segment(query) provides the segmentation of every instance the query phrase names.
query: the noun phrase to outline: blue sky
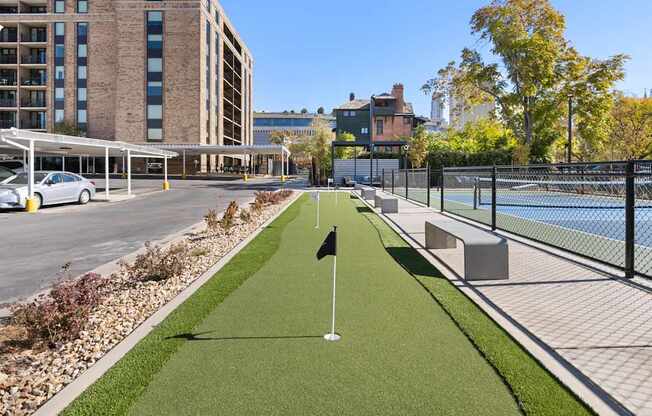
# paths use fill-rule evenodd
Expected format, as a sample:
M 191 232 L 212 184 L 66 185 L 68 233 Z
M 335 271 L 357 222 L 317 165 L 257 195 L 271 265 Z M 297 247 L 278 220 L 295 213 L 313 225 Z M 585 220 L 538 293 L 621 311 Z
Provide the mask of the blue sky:
M 469 45 L 487 51 L 487 47 L 471 36 L 468 23 L 474 11 L 490 1 L 472 0 L 443 1 L 431 0 L 334 0 L 326 2 L 308 2 L 304 0 L 220 0 L 228 15 L 252 51 L 255 61 L 255 110 L 275 111 L 307 108 L 312 112 L 322 105 L 329 111 L 348 99 L 349 92 L 355 92 L 358 97 L 368 97 L 372 94 L 390 90 L 393 83 L 401 82 L 405 85 L 407 100 L 413 102 L 417 114 L 430 115 L 430 101 L 419 89 L 424 82 L 449 61 L 457 59 L 462 48 Z M 652 50 L 648 25 L 652 15 L 652 0 L 552 0 L 554 6 L 567 17 L 567 36 L 582 53 L 594 57 L 606 57 L 618 53 L 628 53 L 632 58 L 627 67 L 627 79 L 618 86 L 630 94 L 643 95 L 644 88 L 652 88 Z

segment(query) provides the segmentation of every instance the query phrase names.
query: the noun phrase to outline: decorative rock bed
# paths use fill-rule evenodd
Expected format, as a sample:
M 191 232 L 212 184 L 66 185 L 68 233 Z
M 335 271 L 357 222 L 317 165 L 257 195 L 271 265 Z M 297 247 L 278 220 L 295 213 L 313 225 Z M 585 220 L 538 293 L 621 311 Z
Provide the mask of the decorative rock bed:
M 235 225 L 227 232 L 211 233 L 205 230 L 183 237 L 189 248 L 188 252 L 192 257 L 190 264 L 181 275 L 162 281 L 134 282 L 121 271 L 114 274 L 108 280 L 107 294 L 92 313 L 88 322 L 78 339 L 49 348 L 43 343 L 30 346 L 25 330 L 10 323 L 0 325 L 0 416 L 28 415 L 34 413 L 39 407 L 101 358 L 149 317 L 171 300 L 279 211 L 288 203 L 291 198 L 278 205 L 267 206 L 257 215 L 252 216 L 250 222 L 245 223 L 238 219 Z

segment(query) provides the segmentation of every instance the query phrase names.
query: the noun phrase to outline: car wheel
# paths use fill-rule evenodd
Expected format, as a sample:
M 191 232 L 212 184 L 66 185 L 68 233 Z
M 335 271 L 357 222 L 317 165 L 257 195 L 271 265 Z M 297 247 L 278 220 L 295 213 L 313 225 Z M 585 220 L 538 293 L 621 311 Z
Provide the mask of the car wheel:
M 80 195 L 78 201 L 80 205 L 85 205 L 89 203 L 91 198 L 90 192 L 87 190 L 83 190 Z
M 38 211 L 42 206 L 42 197 L 40 194 L 36 193 L 34 195 L 35 207 Z

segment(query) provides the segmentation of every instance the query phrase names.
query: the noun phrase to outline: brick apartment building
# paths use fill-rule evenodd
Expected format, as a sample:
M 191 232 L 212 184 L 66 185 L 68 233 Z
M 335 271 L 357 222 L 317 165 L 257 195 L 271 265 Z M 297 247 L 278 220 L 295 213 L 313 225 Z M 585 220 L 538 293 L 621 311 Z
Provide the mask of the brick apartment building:
M 0 126 L 54 132 L 57 125 L 73 125 L 88 137 L 137 143 L 246 145 L 253 143 L 253 113 L 252 109 L 253 63 L 252 55 L 228 19 L 217 0 L 177 0 L 159 1 L 113 0 L 4 0 L 0 4 L 0 110 Z M 215 171 L 217 165 L 234 163 L 235 159 L 219 156 L 200 156 L 200 163 L 190 163 L 204 171 Z
M 335 109 L 337 124 L 336 129 L 338 136 L 346 132 L 353 134 L 359 143 L 367 143 L 372 142 L 377 145 L 382 145 L 382 142 L 395 142 L 405 137 L 410 136 L 417 123 L 412 104 L 405 101 L 404 96 L 404 85 L 395 83 L 391 92 L 373 96 L 368 100 L 358 100 L 352 93 L 348 102 Z

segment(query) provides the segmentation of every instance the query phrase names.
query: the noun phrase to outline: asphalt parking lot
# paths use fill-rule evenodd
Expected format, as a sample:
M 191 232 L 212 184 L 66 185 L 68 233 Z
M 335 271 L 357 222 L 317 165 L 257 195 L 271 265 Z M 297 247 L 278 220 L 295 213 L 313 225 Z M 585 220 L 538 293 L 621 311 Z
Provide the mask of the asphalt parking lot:
M 55 281 L 62 266 L 70 261 L 73 276 L 84 273 L 138 250 L 148 241 L 157 241 L 183 230 L 200 221 L 209 208 L 224 209 L 233 200 L 244 203 L 252 198 L 255 190 L 279 188 L 281 183 L 272 179 L 251 181 L 245 184 L 242 180 L 232 181 L 171 181 L 172 191 L 160 192 L 162 180 L 133 180 L 133 187 L 136 197 L 115 202 L 94 202 L 86 206 L 72 205 L 46 207 L 34 215 L 21 212 L 0 212 L 0 227 L 2 237 L 0 241 L 0 305 L 33 295 Z M 118 194 L 124 193 L 124 181 L 111 181 L 111 188 Z M 103 181 L 96 181 L 98 189 L 104 188 Z

